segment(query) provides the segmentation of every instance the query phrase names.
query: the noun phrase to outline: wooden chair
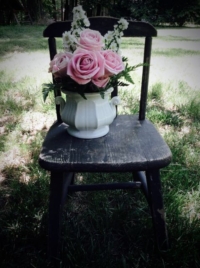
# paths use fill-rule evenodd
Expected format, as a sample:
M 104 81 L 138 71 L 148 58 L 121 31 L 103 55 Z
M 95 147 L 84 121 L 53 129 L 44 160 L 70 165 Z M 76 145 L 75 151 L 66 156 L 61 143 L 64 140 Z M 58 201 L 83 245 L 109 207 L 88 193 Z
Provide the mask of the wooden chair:
M 169 164 L 171 160 L 171 153 L 169 148 L 152 123 L 145 119 L 145 114 L 147 98 L 151 51 L 152 38 L 158 34 L 156 30 L 150 23 L 130 21 L 128 29 L 124 33 L 125 37 L 144 37 L 144 63 L 148 63 L 143 68 L 140 104 L 139 115 L 118 115 L 114 121 L 110 126 L 110 132 L 105 136 L 100 138 L 87 140 L 75 138 L 69 135 L 66 130 L 66 125 L 62 123 L 59 112 L 59 106 L 56 107 L 57 115 L 57 120 L 50 129 L 45 138 L 39 158 L 39 163 L 41 167 L 51 172 L 50 183 L 49 224 L 49 230 L 48 253 L 51 259 L 59 255 L 59 247 L 62 211 L 68 192 L 81 191 L 90 191 L 114 189 L 141 189 L 145 196 L 150 207 L 155 235 L 156 242 L 160 250 L 167 250 L 169 245 L 167 236 L 159 170 Z M 101 184 L 93 185 L 74 185 L 74 174 L 79 172 L 131 172 L 133 175 L 133 182 Z M 71 29 L 71 22 L 67 21 L 65 22 L 57 22 L 50 25 L 44 30 L 44 37 L 48 37 L 49 43 L 50 57 L 51 59 L 57 54 L 55 37 L 61 37 L 63 32 Z M 95 17 L 90 19 L 91 29 L 98 30 L 104 35 L 108 30 L 112 30 L 118 19 L 107 17 Z M 113 96 L 117 95 L 117 87 L 111 95 Z M 55 96 L 60 95 L 60 92 L 55 92 Z

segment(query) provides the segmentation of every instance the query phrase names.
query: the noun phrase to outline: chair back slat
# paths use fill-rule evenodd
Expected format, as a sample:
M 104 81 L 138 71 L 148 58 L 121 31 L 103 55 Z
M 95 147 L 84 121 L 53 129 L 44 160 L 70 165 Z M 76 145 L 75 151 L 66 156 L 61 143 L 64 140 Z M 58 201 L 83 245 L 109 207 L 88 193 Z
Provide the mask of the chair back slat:
M 144 58 L 143 63 L 147 64 L 144 67 L 143 65 L 142 81 L 141 88 L 140 105 L 139 116 L 139 120 L 143 120 L 145 119 L 146 107 L 147 101 L 148 87 L 149 75 L 150 67 L 151 53 L 152 37 L 146 37 L 145 40 L 144 54 Z
M 56 41 L 55 37 L 49 37 L 48 41 L 49 47 L 50 59 L 52 60 L 57 53 L 56 42 Z M 60 105 L 56 105 L 56 113 L 58 122 L 62 122 L 62 121 L 60 113 Z M 54 97 L 61 96 L 61 91 L 57 89 L 56 92 L 54 89 Z M 55 83 L 53 76 L 52 77 L 53 83 Z
M 129 21 L 128 20 L 129 24 L 128 28 L 124 32 L 124 37 L 145 37 L 144 50 L 144 54 L 143 63 L 146 63 L 143 67 L 142 76 L 141 92 L 140 99 L 139 120 L 145 120 L 146 107 L 148 91 L 148 86 L 150 66 L 151 53 L 152 37 L 157 36 L 157 30 L 150 24 L 145 22 Z M 49 38 L 49 45 L 50 59 L 52 60 L 54 56 L 57 52 L 56 46 L 56 42 L 55 38 L 61 38 L 64 31 L 69 31 L 71 28 L 71 21 L 65 21 L 63 22 L 56 22 L 51 24 L 47 26 L 42 35 Z M 117 24 L 118 18 L 108 17 L 89 17 L 90 25 L 90 29 L 96 30 L 100 32 L 104 36 L 108 31 L 112 31 L 115 24 Z M 59 106 L 56 105 L 57 117 L 60 122 Z M 112 93 L 112 97 L 118 94 L 117 86 Z M 61 91 L 54 92 L 55 96 L 61 96 Z
M 127 28 L 124 32 L 124 36 L 127 37 L 136 37 L 157 36 L 157 32 L 155 28 L 150 24 L 145 22 L 132 21 L 128 21 L 129 23 L 128 30 Z M 106 17 L 91 17 L 90 19 L 89 17 L 90 24 L 90 28 L 94 30 L 100 31 L 102 35 L 106 34 L 108 30 L 109 31 L 113 31 L 113 25 L 116 24 L 119 19 L 118 18 Z M 63 32 L 68 31 L 71 29 L 71 21 L 66 21 L 62 22 L 56 22 L 49 25 L 47 27 L 44 31 L 43 34 L 44 37 L 62 37 Z
M 49 47 L 50 59 L 52 60 L 57 53 L 56 42 L 56 41 L 55 37 L 49 37 L 48 41 Z

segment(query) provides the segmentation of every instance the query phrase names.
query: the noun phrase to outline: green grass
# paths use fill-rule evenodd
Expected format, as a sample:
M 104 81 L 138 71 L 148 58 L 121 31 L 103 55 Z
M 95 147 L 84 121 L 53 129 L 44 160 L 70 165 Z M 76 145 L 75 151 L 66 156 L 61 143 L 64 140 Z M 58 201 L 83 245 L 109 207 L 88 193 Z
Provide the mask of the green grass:
M 200 163 L 200 91 L 191 89 L 184 81 L 167 83 L 159 82 L 152 84 L 149 89 L 147 113 L 147 118 L 154 122 L 169 145 L 172 151 L 173 157 L 172 163 L 161 171 L 164 199 L 171 249 L 165 253 L 159 253 L 155 247 L 150 214 L 146 202 L 140 192 L 123 191 L 76 193 L 68 198 L 62 229 L 63 238 L 61 246 L 62 258 L 59 267 L 132 268 L 177 268 L 200 267 L 200 257 L 199 253 L 200 243 L 200 171 L 199 167 Z M 0 174 L 5 179 L 0 185 L 0 239 L 1 243 L 0 260 L 0 267 L 39 267 L 50 267 L 46 257 L 47 221 L 49 186 L 49 174 L 40 168 L 38 164 L 38 157 L 43 139 L 47 130 L 39 126 L 40 120 L 55 118 L 52 98 L 44 105 L 42 101 L 41 86 L 35 86 L 31 76 L 14 81 L 10 73 L 5 70 L 0 75 L 0 107 L 1 111 L 0 124 Z M 46 42 L 42 40 L 41 35 L 43 27 L 14 27 L 0 27 L 0 52 L 2 56 L 15 50 L 16 44 L 20 47 L 19 51 L 31 51 L 40 50 Z M 137 84 L 130 90 L 121 90 L 122 105 L 120 109 L 120 113 L 136 113 L 138 109 L 138 100 L 139 96 Z M 78 183 L 95 183 L 100 181 L 131 180 L 131 174 L 109 174 L 78 174 Z M 162 48 L 162 53 L 173 61 L 176 50 L 170 50 Z M 128 39 L 126 43 L 123 39 L 123 47 L 129 49 L 133 42 Z M 142 42 L 138 39 L 135 43 L 138 52 Z M 177 57 L 191 54 L 187 51 L 178 53 Z M 169 43 L 178 40 L 170 36 Z M 30 39 L 24 44 L 25 38 Z
M 42 37 L 41 33 L 42 33 L 45 27 L 43 26 L 12 26 L 14 27 L 6 26 L 1 26 L 0 29 L 0 56 L 5 55 L 5 53 L 11 53 L 16 51 L 18 52 L 44 50 L 47 48 L 47 44 L 46 40 Z
M 167 35 L 169 36 L 164 36 L 158 37 L 162 40 L 171 42 L 172 41 L 184 41 L 195 42 L 199 42 L 200 40 L 199 38 L 194 38 L 179 36 L 173 36 Z
M 165 49 L 167 50 L 159 49 L 155 49 L 152 54 L 154 55 L 158 55 L 168 57 L 179 57 L 187 55 L 200 55 L 200 51 L 190 50 L 186 49 L 172 48 L 170 49 Z
M 134 38 L 136 39 L 128 38 L 124 38 L 122 39 L 121 48 L 123 49 L 127 48 L 134 47 L 134 49 L 138 49 L 142 48 L 144 43 L 144 39 L 142 38 Z

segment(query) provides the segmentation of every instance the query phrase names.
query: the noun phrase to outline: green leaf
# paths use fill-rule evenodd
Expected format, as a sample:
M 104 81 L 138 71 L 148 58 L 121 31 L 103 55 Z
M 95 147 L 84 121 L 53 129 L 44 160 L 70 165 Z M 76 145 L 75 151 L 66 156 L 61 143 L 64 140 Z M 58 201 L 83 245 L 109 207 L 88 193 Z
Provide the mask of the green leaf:
M 44 102 L 45 102 L 50 92 L 54 90 L 55 87 L 53 83 L 48 83 L 50 84 L 43 84 L 43 86 L 44 86 L 42 90 L 43 96 L 43 98 Z
M 105 91 L 101 91 L 99 92 L 100 94 L 102 99 L 104 99 L 105 93 Z
M 118 86 L 123 86 L 121 87 L 125 86 L 128 86 L 129 84 L 119 81 L 118 84 Z
M 126 81 L 127 81 L 132 84 L 134 84 L 134 80 L 133 82 L 132 78 L 129 73 L 126 73 L 124 77 Z
M 87 99 L 83 91 L 78 91 L 77 93 L 81 95 L 86 101 Z

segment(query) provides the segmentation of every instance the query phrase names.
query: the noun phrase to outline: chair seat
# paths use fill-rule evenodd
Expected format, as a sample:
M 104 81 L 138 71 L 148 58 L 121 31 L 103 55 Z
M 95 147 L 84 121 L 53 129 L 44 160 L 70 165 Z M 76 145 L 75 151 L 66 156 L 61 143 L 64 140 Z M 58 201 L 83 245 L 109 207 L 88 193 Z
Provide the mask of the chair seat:
M 63 123 L 55 123 L 50 129 L 45 139 L 39 158 L 39 163 L 41 167 L 47 170 L 53 171 L 84 172 L 129 172 L 141 170 L 146 171 L 154 168 L 159 169 L 168 165 L 171 160 L 171 152 L 168 146 L 165 142 L 152 123 L 147 120 L 138 121 L 138 116 L 128 115 L 119 115 L 110 126 L 110 131 L 106 136 L 95 139 L 80 139 L 70 136 L 67 131 L 67 125 Z

